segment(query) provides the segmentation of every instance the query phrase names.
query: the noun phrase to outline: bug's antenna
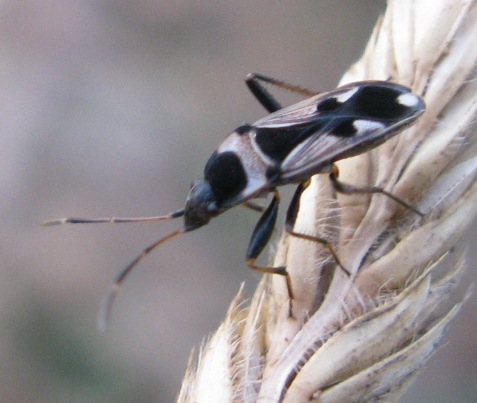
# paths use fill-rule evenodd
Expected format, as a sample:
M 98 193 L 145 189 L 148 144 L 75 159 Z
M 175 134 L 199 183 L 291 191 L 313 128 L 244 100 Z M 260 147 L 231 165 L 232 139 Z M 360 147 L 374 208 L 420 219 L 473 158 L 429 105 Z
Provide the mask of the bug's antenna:
M 149 217 L 121 217 L 99 218 L 81 218 L 73 217 L 56 219 L 45 221 L 41 224 L 46 226 L 50 226 L 66 224 L 85 224 L 108 223 L 131 223 L 148 222 L 152 222 L 172 219 L 180 217 L 184 215 L 184 209 L 180 209 L 170 213 L 166 215 Z
M 116 296 L 121 286 L 131 271 L 151 252 L 160 245 L 181 234 L 187 232 L 187 229 L 181 228 L 165 236 L 147 247 L 131 262 L 121 271 L 118 274 L 114 283 L 105 297 L 101 306 L 98 319 L 98 328 L 102 331 L 104 331 L 108 323 Z
M 118 291 L 124 281 L 131 271 L 153 250 L 163 243 L 187 231 L 184 227 L 165 236 L 147 247 L 130 263 L 123 270 L 119 272 L 114 283 L 111 287 L 102 304 L 98 319 L 98 329 L 104 331 L 109 320 L 113 304 Z M 174 219 L 184 215 L 185 211 L 183 208 L 165 215 L 148 217 L 121 217 L 99 218 L 81 218 L 73 217 L 56 219 L 45 221 L 41 224 L 47 226 L 52 226 L 66 224 L 89 224 L 108 223 L 112 224 L 123 223 L 134 223 L 153 222 Z

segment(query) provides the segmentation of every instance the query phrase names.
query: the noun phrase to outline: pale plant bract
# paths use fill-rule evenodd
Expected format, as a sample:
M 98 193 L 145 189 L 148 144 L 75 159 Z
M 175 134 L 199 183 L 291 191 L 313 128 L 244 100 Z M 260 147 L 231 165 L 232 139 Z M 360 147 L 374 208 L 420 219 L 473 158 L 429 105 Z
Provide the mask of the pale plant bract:
M 318 234 L 331 240 L 341 261 L 351 276 L 338 269 L 321 244 L 283 235 L 272 264 L 287 267 L 294 293 L 293 318 L 289 317 L 286 285 L 282 277 L 265 275 L 248 306 L 243 305 L 241 290 L 232 303 L 225 321 L 200 351 L 197 364 L 191 360 L 179 397 L 179 402 L 336 402 L 397 401 L 434 351 L 460 305 L 445 305 L 465 265 L 464 259 L 449 253 L 477 213 L 477 157 L 476 153 L 477 87 L 476 71 L 477 55 L 477 1 L 429 0 L 390 0 L 385 14 L 378 22 L 361 59 L 343 76 L 341 84 L 364 80 L 390 80 L 409 87 L 426 101 L 427 110 L 418 123 L 369 153 L 338 162 L 341 180 L 359 186 L 377 185 L 425 213 L 423 218 L 382 195 L 353 194 L 347 195 L 335 194 L 327 175 L 315 176 L 302 196 L 296 226 L 301 233 Z

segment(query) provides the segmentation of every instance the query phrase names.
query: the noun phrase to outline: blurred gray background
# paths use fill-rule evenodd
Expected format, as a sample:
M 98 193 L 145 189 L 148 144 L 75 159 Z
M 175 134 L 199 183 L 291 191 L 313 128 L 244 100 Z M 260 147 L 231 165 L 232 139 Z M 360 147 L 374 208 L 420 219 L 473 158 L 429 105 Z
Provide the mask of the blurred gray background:
M 183 206 L 191 180 L 202 175 L 204 163 L 223 137 L 244 121 L 252 122 L 266 113 L 248 92 L 242 80 L 248 72 L 255 71 L 318 90 L 333 89 L 346 67 L 360 56 L 377 16 L 384 10 L 384 1 L 345 1 L 255 2 L 119 0 L 3 0 L 0 4 L 0 151 L 1 218 L 0 261 L 0 402 L 135 402 L 172 401 L 177 394 L 190 350 L 218 326 L 242 281 L 250 293 L 259 277 L 247 270 L 242 258 L 258 215 L 244 209 L 234 209 L 198 232 L 176 239 L 148 257 L 129 278 L 118 297 L 108 332 L 101 334 L 94 327 L 100 302 L 117 271 L 130 261 L 142 248 L 177 227 L 178 223 L 41 227 L 41 220 L 66 216 L 130 216 L 162 214 Z M 466 402 L 476 401 L 477 341 L 476 296 L 469 300 L 447 335 L 446 342 L 429 364 L 403 401 Z M 466 274 L 466 284 L 476 279 L 474 266 Z M 475 245 L 475 231 L 468 234 L 471 246 Z M 472 264 L 476 259 L 475 250 L 469 257 Z M 287 94 L 277 94 L 288 103 Z

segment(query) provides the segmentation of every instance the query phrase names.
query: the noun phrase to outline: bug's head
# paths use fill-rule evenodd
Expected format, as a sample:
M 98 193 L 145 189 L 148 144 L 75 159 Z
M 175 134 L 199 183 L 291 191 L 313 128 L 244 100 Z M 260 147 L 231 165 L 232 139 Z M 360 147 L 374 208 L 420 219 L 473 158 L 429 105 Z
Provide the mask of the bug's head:
M 217 216 L 219 212 L 215 196 L 213 193 L 209 182 L 204 179 L 198 179 L 192 182 L 190 191 L 186 201 L 184 216 L 185 227 L 186 231 L 190 231 L 207 224 L 211 218 Z

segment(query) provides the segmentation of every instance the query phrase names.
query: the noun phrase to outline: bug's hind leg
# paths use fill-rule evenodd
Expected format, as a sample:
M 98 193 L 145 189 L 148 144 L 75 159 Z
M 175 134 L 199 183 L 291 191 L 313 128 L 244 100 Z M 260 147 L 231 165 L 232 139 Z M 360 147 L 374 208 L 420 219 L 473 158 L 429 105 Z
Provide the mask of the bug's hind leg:
M 276 111 L 282 108 L 282 106 L 259 81 L 260 76 L 254 73 L 251 73 L 247 75 L 245 82 L 249 89 L 258 101 L 267 111 L 271 113 Z
M 300 205 L 300 199 L 303 192 L 310 184 L 310 180 L 299 184 L 295 192 L 287 212 L 286 219 L 285 228 L 287 233 L 298 238 L 310 241 L 315 242 L 321 243 L 329 252 L 332 256 L 335 261 L 342 270 L 350 277 L 350 272 L 344 267 L 339 258 L 330 241 L 322 237 L 311 235 L 299 233 L 294 230 L 294 226 L 298 213 Z
M 412 211 L 422 217 L 424 217 L 424 214 L 412 206 L 408 203 L 392 194 L 377 186 L 368 186 L 358 187 L 342 182 L 338 179 L 339 173 L 338 167 L 335 165 L 333 165 L 330 174 L 330 179 L 333 186 L 336 191 L 340 193 L 347 194 L 359 193 L 364 194 L 382 194 L 388 197 L 394 201 L 407 209 Z
M 310 97 L 317 94 L 316 92 L 279 80 L 256 73 L 249 73 L 245 80 L 248 87 L 254 96 L 267 111 L 271 113 L 276 111 L 282 108 L 282 106 L 269 92 L 261 83 L 262 82 L 270 84 L 282 89 L 288 90 L 306 97 Z
M 290 300 L 293 299 L 293 295 L 290 281 L 288 273 L 285 267 L 281 266 L 277 267 L 258 266 L 255 263 L 258 257 L 269 241 L 274 229 L 277 217 L 279 203 L 280 199 L 278 191 L 274 190 L 274 195 L 272 201 L 259 220 L 253 232 L 248 248 L 246 256 L 246 261 L 249 268 L 259 272 L 273 274 L 278 274 L 286 277 L 287 287 Z

